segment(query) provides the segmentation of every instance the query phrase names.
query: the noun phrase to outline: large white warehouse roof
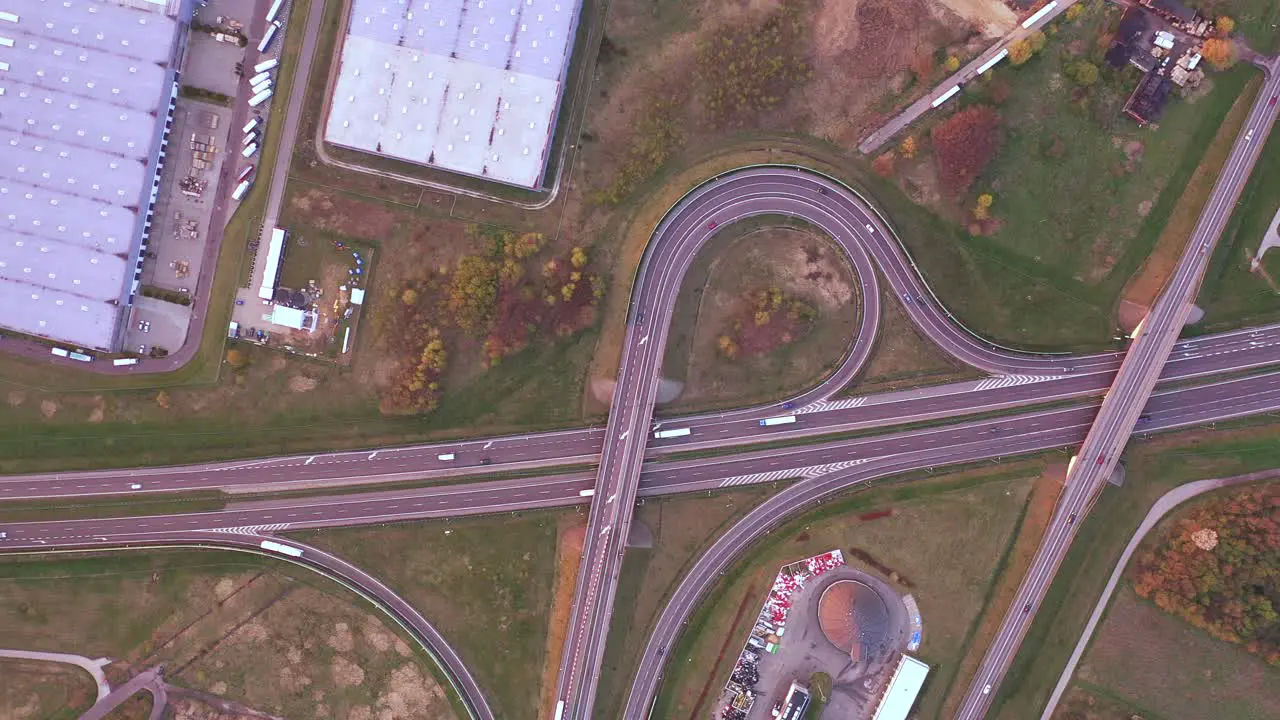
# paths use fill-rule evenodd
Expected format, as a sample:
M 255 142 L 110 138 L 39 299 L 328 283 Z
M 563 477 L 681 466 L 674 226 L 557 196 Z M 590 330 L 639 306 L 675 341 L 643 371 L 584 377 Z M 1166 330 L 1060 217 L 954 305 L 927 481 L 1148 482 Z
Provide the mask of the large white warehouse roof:
M 574 37 L 581 0 L 354 0 L 324 138 L 338 145 L 525 187 L 538 187 L 542 181 Z
M 0 0 L 0 156 L 0 255 L 0 325 L 26 333 L 100 349 L 113 349 L 121 307 L 130 294 L 139 244 L 157 170 L 159 138 L 173 92 L 170 65 L 178 35 L 178 19 L 166 14 L 168 6 L 118 0 Z

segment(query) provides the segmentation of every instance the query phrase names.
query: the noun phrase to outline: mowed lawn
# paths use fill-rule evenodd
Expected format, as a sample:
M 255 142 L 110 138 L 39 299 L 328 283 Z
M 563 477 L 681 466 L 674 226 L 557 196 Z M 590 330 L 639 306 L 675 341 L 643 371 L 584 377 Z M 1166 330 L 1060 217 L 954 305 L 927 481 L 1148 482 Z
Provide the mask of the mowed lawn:
M 1243 648 L 1215 639 L 1181 619 L 1162 611 L 1127 588 L 1118 593 L 1076 676 L 1076 686 L 1084 693 L 1101 695 L 1127 707 L 1128 712 L 1171 720 L 1261 720 L 1280 717 L 1280 668 L 1272 667 Z

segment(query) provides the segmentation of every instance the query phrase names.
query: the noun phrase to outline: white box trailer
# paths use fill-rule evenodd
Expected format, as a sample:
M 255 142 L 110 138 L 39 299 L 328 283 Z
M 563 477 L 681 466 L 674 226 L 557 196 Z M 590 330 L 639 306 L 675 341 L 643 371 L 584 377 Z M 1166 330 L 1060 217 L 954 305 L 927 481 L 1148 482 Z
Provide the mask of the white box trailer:
M 279 65 L 279 60 L 273 58 L 257 64 L 253 68 L 256 74 L 273 69 Z
M 248 121 L 242 128 L 242 132 L 247 134 L 255 130 L 261 123 L 261 118 L 255 116 Z
M 57 347 L 51 348 L 51 354 L 60 357 L 67 358 L 69 355 L 69 351 L 65 349 Z
M 270 73 L 267 71 L 263 71 L 249 79 L 249 83 L 252 87 L 258 85 L 270 79 Z
M 269 87 L 262 91 L 253 95 L 248 102 L 249 107 L 256 107 L 260 105 L 272 96 L 272 89 Z
M 244 148 L 241 153 L 243 157 L 248 158 L 255 154 L 258 150 L 258 146 L 256 143 L 252 143 Z
M 287 545 L 269 540 L 264 540 L 259 544 L 262 549 L 292 557 L 302 557 L 303 551 L 297 548 Z
M 134 358 L 122 358 L 113 360 L 113 366 L 127 366 L 134 365 L 138 363 L 138 359 Z
M 274 0 L 266 14 L 265 18 L 267 22 L 271 22 L 275 21 L 284 4 L 284 0 Z
M 654 439 L 660 439 L 671 438 L 687 436 L 691 434 L 691 429 L 687 428 L 678 428 L 680 429 L 660 430 L 654 433 Z
M 250 187 L 251 183 L 247 180 L 240 183 L 233 191 L 230 199 L 238 201 L 242 198 Z
M 276 22 L 272 22 L 267 28 L 257 47 L 259 53 L 265 52 L 270 46 L 275 37 L 278 33 L 281 27 L 280 23 Z
M 437 460 L 442 461 L 453 461 L 456 457 L 454 453 L 446 453 L 437 455 Z
M 759 421 L 759 426 L 766 427 L 795 423 L 797 418 L 793 415 L 787 415 L 785 416 L 775 417 L 763 419 Z

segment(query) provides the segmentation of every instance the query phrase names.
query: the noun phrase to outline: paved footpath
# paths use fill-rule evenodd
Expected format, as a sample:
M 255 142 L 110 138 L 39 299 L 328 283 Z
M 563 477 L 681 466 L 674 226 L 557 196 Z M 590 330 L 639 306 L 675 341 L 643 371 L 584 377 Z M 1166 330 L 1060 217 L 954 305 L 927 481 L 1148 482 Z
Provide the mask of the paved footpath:
M 1049 720 L 1070 683 L 1076 668 L 1086 649 L 1132 556 L 1147 534 L 1170 512 L 1183 503 L 1202 494 L 1234 485 L 1280 478 L 1280 468 L 1233 477 L 1202 480 L 1178 486 L 1158 499 L 1131 538 L 1118 561 L 1108 582 L 1041 716 L 1041 720 Z
M 111 689 L 101 668 L 113 662 L 108 658 L 93 659 L 79 655 L 64 653 L 0 649 L 0 657 L 8 658 L 52 662 L 75 665 L 82 668 L 93 677 L 97 685 L 97 701 L 100 702 L 111 693 Z

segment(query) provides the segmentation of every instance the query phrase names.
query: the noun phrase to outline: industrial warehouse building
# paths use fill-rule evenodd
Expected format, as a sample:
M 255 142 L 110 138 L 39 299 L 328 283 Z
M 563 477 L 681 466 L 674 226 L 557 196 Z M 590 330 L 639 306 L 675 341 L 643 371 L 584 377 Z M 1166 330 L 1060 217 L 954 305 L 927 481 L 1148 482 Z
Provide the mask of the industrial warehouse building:
M 353 0 L 325 130 L 325 140 L 331 144 L 527 188 L 542 186 L 582 0 Z
M 100 350 L 118 350 L 138 279 L 177 91 L 177 72 L 186 22 L 186 0 L 0 0 L 0 182 L 0 325 L 22 333 Z

